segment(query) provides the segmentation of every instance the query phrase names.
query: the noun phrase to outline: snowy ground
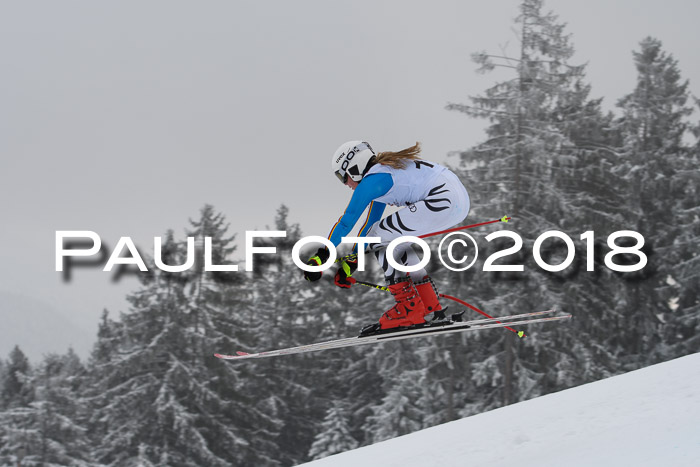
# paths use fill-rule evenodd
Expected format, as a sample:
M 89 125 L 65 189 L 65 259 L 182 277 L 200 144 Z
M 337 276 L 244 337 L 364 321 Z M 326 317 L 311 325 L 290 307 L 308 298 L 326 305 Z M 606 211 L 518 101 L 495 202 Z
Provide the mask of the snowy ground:
M 675 467 L 700 467 L 700 353 L 510 406 L 306 464 L 310 467 L 372 467 L 488 466 L 493 467 L 575 467 L 642 466 Z

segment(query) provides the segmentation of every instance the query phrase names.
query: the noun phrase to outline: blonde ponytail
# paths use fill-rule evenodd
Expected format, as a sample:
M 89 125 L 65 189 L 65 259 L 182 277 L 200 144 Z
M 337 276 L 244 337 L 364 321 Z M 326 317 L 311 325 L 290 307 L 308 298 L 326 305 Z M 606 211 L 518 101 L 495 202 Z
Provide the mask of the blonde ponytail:
M 421 149 L 421 144 L 418 142 L 413 146 L 397 152 L 379 152 L 376 158 L 376 163 L 388 166 L 397 169 L 404 169 L 407 161 L 414 160 L 418 160 Z

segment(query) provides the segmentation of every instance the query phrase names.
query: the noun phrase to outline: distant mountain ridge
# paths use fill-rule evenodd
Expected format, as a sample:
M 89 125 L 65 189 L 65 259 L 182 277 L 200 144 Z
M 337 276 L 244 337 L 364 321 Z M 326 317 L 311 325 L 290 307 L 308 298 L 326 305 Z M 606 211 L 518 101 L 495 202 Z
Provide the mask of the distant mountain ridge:
M 18 345 L 33 364 L 40 361 L 45 353 L 65 353 L 70 346 L 82 359 L 87 357 L 96 339 L 96 330 L 90 331 L 69 318 L 65 312 L 41 300 L 26 296 L 5 291 L 0 291 L 0 358 L 5 359 L 14 346 Z

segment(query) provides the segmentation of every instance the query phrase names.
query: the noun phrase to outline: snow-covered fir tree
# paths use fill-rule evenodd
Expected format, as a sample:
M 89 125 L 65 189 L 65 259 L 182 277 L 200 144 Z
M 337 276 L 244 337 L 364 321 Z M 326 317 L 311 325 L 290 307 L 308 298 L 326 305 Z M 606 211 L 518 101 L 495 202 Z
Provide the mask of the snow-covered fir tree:
M 16 463 L 23 465 L 52 466 L 67 465 L 79 467 L 96 465 L 91 457 L 91 448 L 85 423 L 87 419 L 86 404 L 81 395 L 83 389 L 84 369 L 77 355 L 71 350 L 65 355 L 49 354 L 28 376 L 26 383 L 32 386 L 32 401 L 21 404 L 16 403 L 0 414 L 0 464 L 5 465 Z
M 678 225 L 678 235 L 675 240 L 678 259 L 672 274 L 674 292 L 671 301 L 671 312 L 667 317 L 667 341 L 671 348 L 671 356 L 681 356 L 700 351 L 700 170 L 700 121 L 691 129 L 696 139 L 695 145 L 691 147 L 678 170 L 675 182 L 680 184 L 682 193 L 678 198 L 676 221 Z M 696 110 L 700 110 L 700 100 L 695 98 Z
M 216 350 L 244 345 L 236 339 L 248 337 L 245 316 L 239 312 L 244 300 L 238 292 L 240 286 L 209 277 L 201 267 L 186 274 L 157 271 L 143 278 L 143 288 L 129 296 L 132 308 L 117 321 L 103 320 L 91 367 L 94 408 L 92 427 L 98 460 L 109 465 L 128 465 L 148 461 L 158 465 L 276 465 L 270 440 L 278 426 L 277 421 L 255 402 L 255 395 L 247 389 L 260 383 L 248 368 L 224 364 L 211 356 Z M 207 205 L 193 224 L 194 233 L 212 237 L 214 250 L 227 251 L 231 242 L 222 219 Z M 170 265 L 185 264 L 188 249 L 169 233 L 163 243 L 163 263 Z
M 611 170 L 619 161 L 619 154 L 611 148 L 607 125 L 612 117 L 601 112 L 600 99 L 589 98 L 591 86 L 585 83 L 585 66 L 571 63 L 574 49 L 562 23 L 554 13 L 545 11 L 542 0 L 524 0 L 520 6 L 520 15 L 516 20 L 519 48 L 512 56 L 507 49 L 497 54 L 477 53 L 473 57 L 483 73 L 499 69 L 509 71 L 511 75 L 472 99 L 469 105 L 451 104 L 448 109 L 464 112 L 469 116 L 488 119 L 487 140 L 462 154 L 459 171 L 472 196 L 471 218 L 477 221 L 512 215 L 513 221 L 504 229 L 515 231 L 523 240 L 523 248 L 495 264 L 523 265 L 524 272 L 470 272 L 452 284 L 453 289 L 467 291 L 477 307 L 501 315 L 542 308 L 557 308 L 577 314 L 576 326 L 530 326 L 530 337 L 522 340 L 508 332 L 469 336 L 468 352 L 473 372 L 470 380 L 462 383 L 465 389 L 464 414 L 474 413 L 583 382 L 582 377 L 599 377 L 611 369 L 585 370 L 587 354 L 600 353 L 603 361 L 613 362 L 605 347 L 590 349 L 590 337 L 605 334 L 600 316 L 612 308 L 615 285 L 600 266 L 596 273 L 588 273 L 580 261 L 561 273 L 544 272 L 531 258 L 535 240 L 546 230 L 560 230 L 576 241 L 585 230 L 603 230 L 598 235 L 619 229 L 625 218 L 620 201 L 625 194 L 623 181 Z M 514 240 L 505 238 L 487 242 L 488 228 L 471 232 L 482 245 L 489 245 L 472 271 L 482 269 L 483 259 L 514 244 Z M 540 251 L 545 262 L 555 266 L 565 259 L 567 252 L 562 240 L 549 239 Z M 579 257 L 587 254 L 577 247 Z
M 347 408 L 348 426 L 351 436 L 362 446 L 371 444 L 373 436 L 364 430 L 368 419 L 374 414 L 375 406 L 385 395 L 384 383 L 386 375 L 382 371 L 383 354 L 380 349 L 372 353 L 373 349 L 365 348 L 357 348 L 337 352 L 344 361 L 340 369 L 330 383 L 329 399 L 330 409 L 340 403 Z M 343 336 L 353 335 L 349 332 L 358 332 L 356 327 L 353 331 L 348 330 Z M 322 432 L 317 432 L 316 437 L 322 436 Z M 376 308 L 376 303 L 371 306 Z
M 278 210 L 274 220 L 274 230 L 285 231 L 287 236 L 257 241 L 255 245 L 273 247 L 277 252 L 264 261 L 256 262 L 250 284 L 252 295 L 250 320 L 255 331 L 255 348 L 260 349 L 301 345 L 316 341 L 332 339 L 347 335 L 350 304 L 338 299 L 339 294 L 346 291 L 338 291 L 331 283 L 334 271 L 328 271 L 317 284 L 304 281 L 302 273 L 293 263 L 291 257 L 292 246 L 302 237 L 299 226 L 288 221 L 289 210 L 283 204 Z M 274 441 L 279 455 L 278 460 L 285 465 L 294 465 L 309 459 L 310 447 L 318 433 L 319 423 L 323 418 L 327 407 L 334 403 L 337 386 L 337 372 L 343 367 L 345 359 L 340 352 L 326 352 L 316 355 L 299 355 L 255 362 L 251 365 L 266 383 L 259 388 L 258 396 L 268 401 L 277 413 L 284 414 L 284 423 Z M 302 252 L 302 258 L 310 256 L 312 252 Z
M 688 97 L 687 82 L 682 82 L 676 61 L 663 51 L 661 42 L 648 36 L 640 44 L 640 51 L 632 53 L 638 74 L 637 85 L 634 91 L 617 102 L 624 115 L 618 121 L 623 148 L 627 155 L 626 174 L 631 190 L 628 206 L 635 216 L 636 229 L 648 239 L 649 245 L 647 249 L 650 259 L 645 275 L 637 277 L 622 292 L 624 299 L 640 312 L 638 325 L 628 333 L 628 342 L 636 348 L 637 352 L 648 356 L 647 362 L 664 359 L 658 352 L 660 340 L 645 338 L 650 333 L 658 334 L 663 322 L 659 317 L 670 313 L 669 303 L 674 293 L 672 285 L 674 272 L 680 251 L 674 244 L 679 231 L 675 224 L 677 200 L 683 194 L 683 186 L 677 179 L 677 173 L 684 160 L 683 136 L 687 125 L 683 118 L 691 111 L 686 105 Z M 642 366 L 645 360 L 638 362 Z
M 617 102 L 623 114 L 616 122 L 626 159 L 625 176 L 631 188 L 627 206 L 633 214 L 636 230 L 643 234 L 648 244 L 644 250 L 650 258 L 644 274 L 639 274 L 620 292 L 621 296 L 637 313 L 637 324 L 628 335 L 628 345 L 644 358 L 640 358 L 637 364 L 644 365 L 685 354 L 683 341 L 691 337 L 693 309 L 697 313 L 697 305 L 691 297 L 697 286 L 697 266 L 693 260 L 697 251 L 698 239 L 697 152 L 686 144 L 690 124 L 687 117 L 693 112 L 689 104 L 688 81 L 682 79 L 678 63 L 673 56 L 664 50 L 660 40 L 648 36 L 640 42 L 640 49 L 632 54 L 637 73 L 636 88 Z M 669 355 L 666 344 L 677 347 Z M 679 306 L 681 295 L 683 305 Z
M 2 382 L 2 386 L 0 386 L 0 409 L 21 406 L 26 406 L 33 398 L 33 388 L 30 382 L 30 377 L 31 367 L 28 359 L 18 346 L 15 346 L 9 355 L 8 360 L 4 366 Z
M 417 338 L 406 341 L 399 341 L 387 343 L 379 346 L 373 346 L 371 358 L 375 359 L 378 370 L 382 377 L 383 398 L 372 401 L 371 408 L 371 414 L 366 418 L 363 428 L 366 439 L 371 443 L 377 442 L 413 432 L 426 427 L 424 401 L 427 389 L 427 370 L 420 356 L 420 348 L 426 344 Z
M 395 378 L 387 378 L 389 386 L 383 399 L 373 406 L 373 414 L 369 416 L 363 427 L 372 443 L 378 442 L 404 435 L 425 428 L 424 420 L 425 414 L 421 406 L 421 400 L 424 395 L 424 387 L 420 384 L 425 382 L 424 369 L 419 368 L 409 370 L 404 368 L 395 372 L 399 376 Z M 392 355 L 387 355 L 387 364 L 395 361 Z M 398 343 L 406 349 L 410 344 Z
M 313 459 L 320 459 L 331 455 L 340 453 L 354 449 L 358 447 L 358 443 L 353 437 L 350 431 L 348 410 L 341 404 L 337 404 L 328 409 L 309 452 L 309 457 Z

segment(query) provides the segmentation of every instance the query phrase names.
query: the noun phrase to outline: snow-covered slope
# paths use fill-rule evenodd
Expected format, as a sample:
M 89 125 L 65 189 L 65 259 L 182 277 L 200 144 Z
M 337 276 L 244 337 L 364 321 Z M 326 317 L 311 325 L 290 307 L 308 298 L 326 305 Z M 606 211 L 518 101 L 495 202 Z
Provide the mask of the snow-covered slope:
M 395 467 L 465 466 L 516 467 L 608 467 L 634 466 L 683 467 L 700 466 L 700 353 L 557 393 L 421 431 L 416 433 L 305 464 L 314 467 L 369 467 L 374 466 Z

